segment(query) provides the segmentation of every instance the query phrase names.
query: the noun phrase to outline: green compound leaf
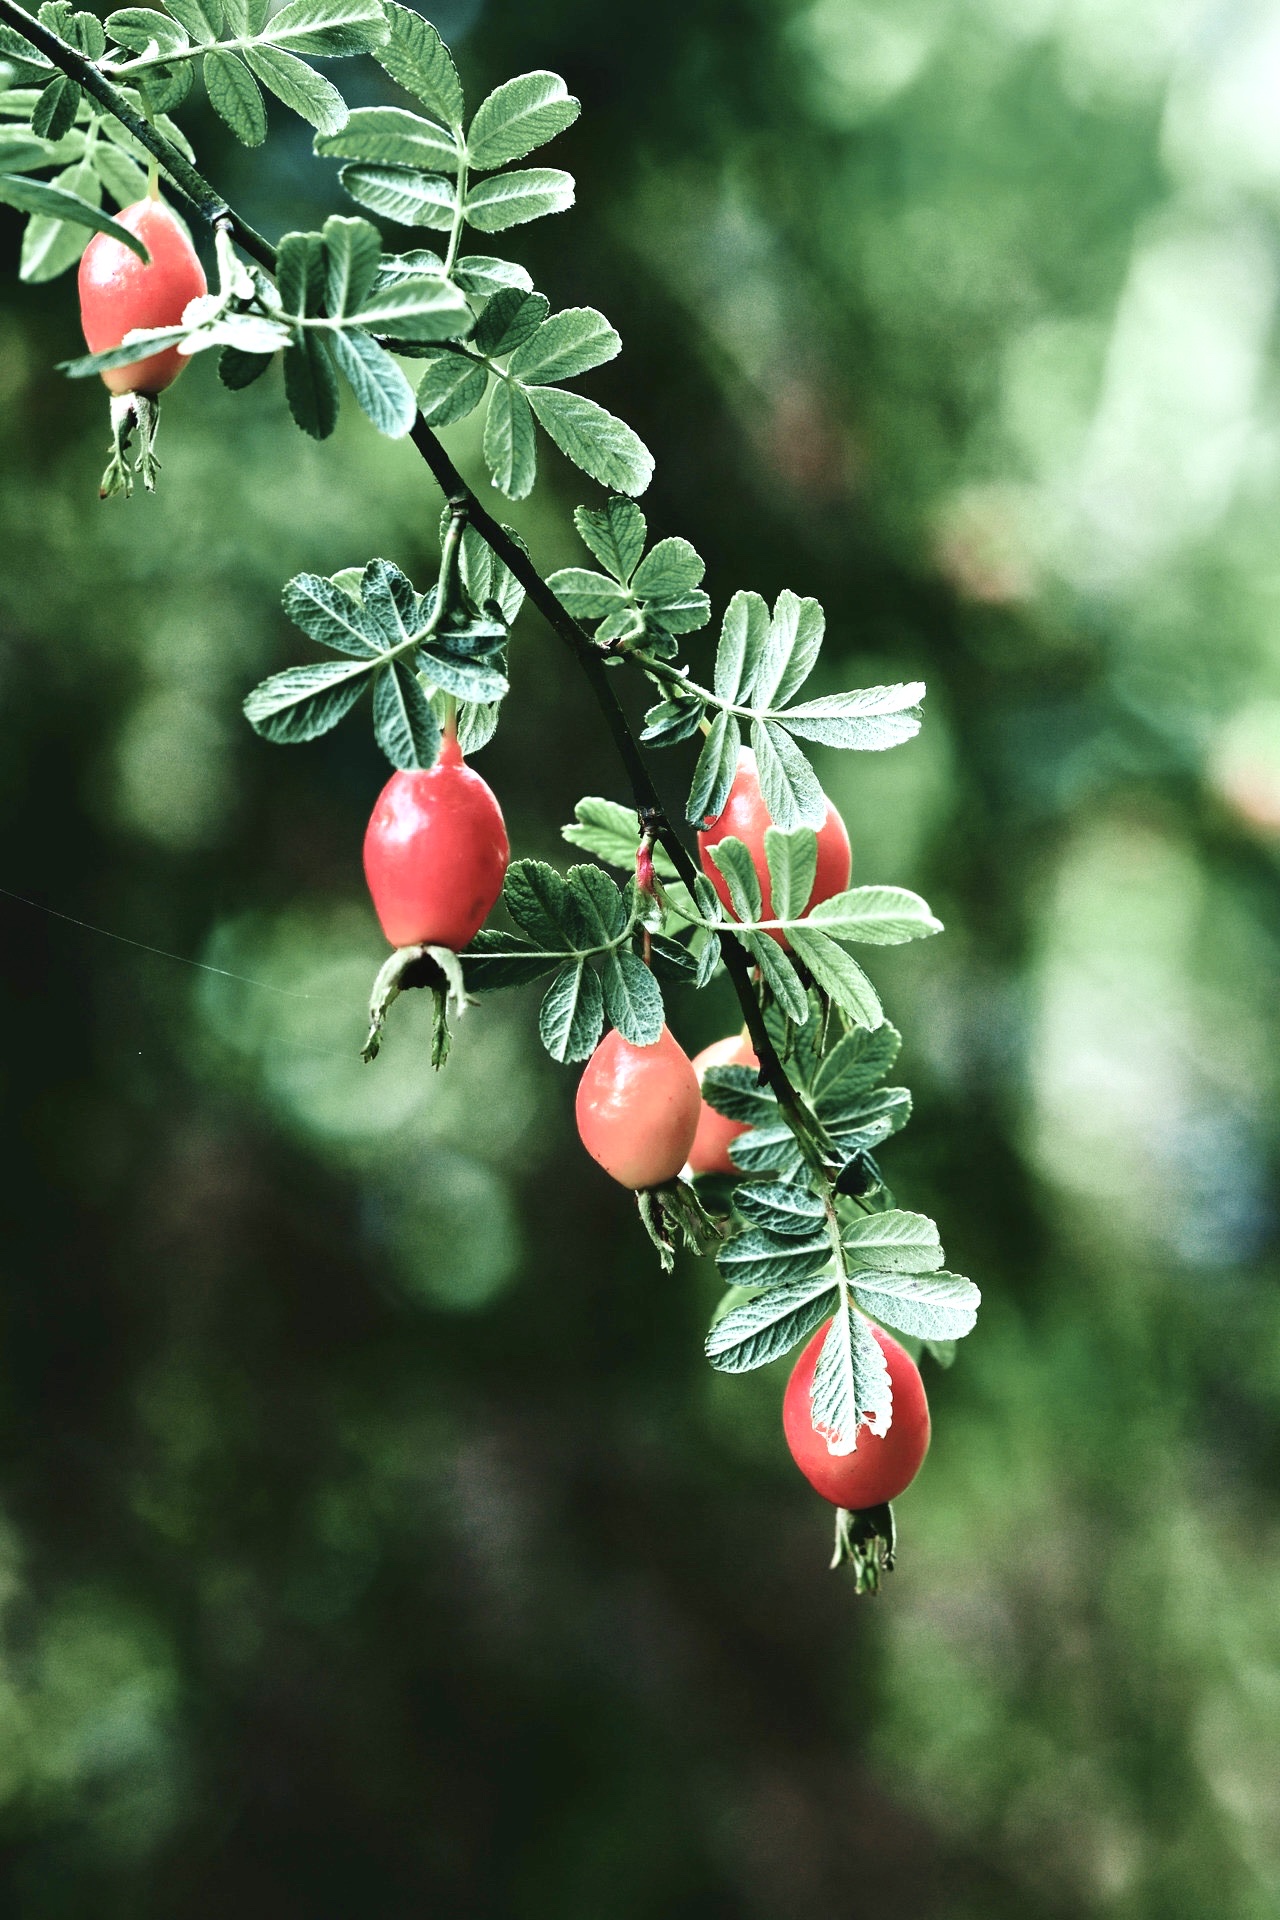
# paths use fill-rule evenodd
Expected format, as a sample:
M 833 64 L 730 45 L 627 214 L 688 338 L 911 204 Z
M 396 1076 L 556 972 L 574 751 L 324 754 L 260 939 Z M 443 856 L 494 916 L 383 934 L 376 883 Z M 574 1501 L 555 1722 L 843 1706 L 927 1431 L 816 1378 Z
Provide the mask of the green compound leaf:
M 538 946 L 552 953 L 576 954 L 580 949 L 572 937 L 566 941 L 564 931 L 566 890 L 563 877 L 546 863 L 532 860 L 518 860 L 509 867 L 502 895 L 504 905 L 524 935 Z
M 539 1031 L 544 1046 L 552 1058 L 562 1063 L 588 1059 L 599 1041 L 603 1025 L 603 995 L 599 976 L 580 960 L 563 968 L 553 981 L 542 1003 L 539 1018 Z
M 902 1274 L 894 1272 L 857 1272 L 851 1275 L 851 1284 L 859 1306 L 887 1326 L 912 1337 L 933 1341 L 955 1340 L 966 1336 L 973 1328 L 981 1298 L 978 1288 L 967 1278 L 949 1273 Z
M 193 42 L 203 46 L 211 45 L 224 37 L 227 31 L 227 22 L 224 8 L 215 0 L 173 0 L 168 9 L 186 30 Z
M 91 163 L 102 185 L 121 208 L 131 205 L 146 193 L 146 174 L 131 157 L 108 139 L 100 137 L 93 149 Z
M 381 253 L 381 240 L 376 228 L 363 219 L 332 216 L 324 225 L 325 271 L 324 294 L 326 312 L 335 318 L 356 314 L 376 280 Z
M 374 57 L 394 81 L 416 97 L 433 117 L 452 130 L 460 130 L 464 112 L 463 92 L 454 63 L 436 28 L 414 11 L 389 0 L 384 9 L 388 32 L 386 40 L 374 50 Z
M 578 619 L 598 619 L 627 604 L 626 589 L 621 583 L 592 569 L 565 568 L 548 577 L 548 583 L 568 612 Z
M 881 1082 L 896 1062 L 901 1044 L 901 1036 L 890 1023 L 885 1022 L 874 1028 L 858 1027 L 837 1043 L 816 1066 L 811 1085 L 812 1097 L 824 1110 L 838 1113 L 864 1096 Z
M 212 48 L 204 55 L 204 79 L 210 102 L 220 117 L 243 144 L 252 147 L 262 144 L 267 132 L 266 111 L 258 85 L 242 59 L 224 50 Z
M 571 175 L 555 169 L 528 169 L 499 174 L 473 184 L 468 194 L 465 211 L 467 221 L 479 232 L 499 232 L 541 217 L 565 211 L 574 204 L 574 183 Z
M 844 1456 L 856 1450 L 858 1430 L 864 1423 L 878 1436 L 887 1431 L 892 1419 L 892 1387 L 885 1359 L 867 1321 L 851 1308 L 837 1311 L 820 1351 L 813 1379 L 811 1408 L 814 1428 L 826 1440 L 829 1452 Z
M 461 574 L 466 593 L 474 606 L 483 610 L 493 602 L 510 628 L 524 603 L 524 590 L 506 565 L 499 559 L 474 527 L 468 525 L 463 534 L 460 552 Z M 523 551 L 525 542 L 509 526 L 502 528 Z M 441 541 L 447 530 L 447 508 L 441 520 Z
M 361 662 L 328 661 L 290 668 L 255 687 L 244 703 L 244 713 L 257 733 L 278 744 L 294 744 L 316 739 L 336 725 L 357 701 L 366 685 L 371 665 Z
M 517 263 L 481 255 L 468 255 L 458 259 L 453 277 L 459 287 L 478 298 L 488 299 L 504 287 L 514 286 L 529 292 L 533 286 L 528 271 Z
M 532 490 L 536 476 L 536 436 L 530 404 L 523 391 L 511 381 L 499 380 L 490 395 L 483 442 L 484 456 L 496 486 L 511 499 L 524 499 Z
M 314 142 L 317 155 L 351 161 L 379 163 L 431 172 L 455 172 L 460 162 L 453 136 L 433 122 L 406 110 L 390 107 L 371 107 L 353 109 L 339 130 Z
M 585 797 L 577 802 L 575 809 L 576 821 L 562 829 L 562 837 L 573 845 L 584 849 L 610 865 L 633 872 L 640 835 L 637 816 L 633 809 L 600 797 Z
M 468 134 L 468 152 L 472 165 L 484 171 L 522 158 L 569 127 L 580 114 L 580 102 L 568 94 L 564 81 L 552 72 L 536 71 L 514 78 L 495 89 L 478 108 Z
M 651 1046 L 660 1038 L 664 1015 L 661 991 L 651 971 L 636 954 L 625 948 L 620 948 L 602 958 L 601 968 L 605 1010 L 611 1022 L 632 1045 Z
M 678 599 L 699 585 L 705 572 L 705 563 L 689 541 L 679 537 L 668 537 L 658 542 L 644 558 L 631 581 L 632 591 L 641 599 Z
M 332 83 L 294 55 L 270 46 L 248 46 L 244 51 L 244 59 L 254 76 L 288 108 L 324 135 L 336 133 L 347 121 L 348 109 L 342 95 Z
M 431 343 L 454 337 L 470 323 L 470 312 L 457 289 L 450 282 L 431 276 L 400 276 L 362 296 L 358 310 L 346 316 L 351 323 L 398 340 Z
M 642 493 L 653 476 L 654 463 L 652 455 L 632 429 L 601 406 L 576 392 L 545 386 L 528 387 L 527 396 L 540 423 L 567 458 L 600 483 L 624 494 Z
M 434 765 L 440 746 L 440 726 L 429 699 L 412 671 L 401 663 L 396 662 L 379 669 L 374 680 L 373 719 L 375 737 L 394 767 L 407 771 L 426 769 Z
M 6 129 L 0 133 L 0 173 L 19 172 L 49 164 L 53 150 L 49 142 L 32 136 L 26 130 Z M 8 104 L 13 104 L 11 95 Z
M 748 1067 L 711 1067 L 703 1076 L 702 1091 L 704 1100 L 724 1116 L 753 1128 L 772 1123 L 778 1117 L 776 1100 L 771 1092 L 760 1084 L 756 1070 Z
M 769 934 L 743 931 L 734 934 L 745 946 L 759 968 L 764 981 L 777 1004 L 789 1019 L 802 1026 L 808 1018 L 808 1007 L 804 989 L 792 963 L 777 941 Z
M 274 356 L 266 353 L 249 353 L 229 345 L 221 351 L 218 361 L 218 371 L 220 380 L 229 390 L 238 391 L 245 389 L 266 372 Z
M 613 577 L 624 584 L 630 581 L 641 559 L 647 535 L 647 524 L 643 512 L 631 499 L 613 496 L 600 508 L 577 507 L 574 511 L 575 524 L 585 544 Z
M 733 1373 L 749 1371 L 777 1359 L 812 1334 L 838 1304 L 838 1293 L 828 1278 L 771 1286 L 768 1291 L 729 1309 L 712 1327 L 705 1339 L 706 1356 L 719 1371 Z
M 616 357 L 621 347 L 620 336 L 600 313 L 590 308 L 568 308 L 546 319 L 536 329 L 530 328 L 528 337 L 491 349 L 481 346 L 480 351 L 515 351 L 508 367 L 511 373 L 525 383 L 552 384 L 580 375 Z
M 899 944 L 942 932 L 942 923 L 936 919 L 923 899 L 906 889 L 884 886 L 852 889 L 821 902 L 809 917 L 809 924 L 838 940 L 883 945 Z

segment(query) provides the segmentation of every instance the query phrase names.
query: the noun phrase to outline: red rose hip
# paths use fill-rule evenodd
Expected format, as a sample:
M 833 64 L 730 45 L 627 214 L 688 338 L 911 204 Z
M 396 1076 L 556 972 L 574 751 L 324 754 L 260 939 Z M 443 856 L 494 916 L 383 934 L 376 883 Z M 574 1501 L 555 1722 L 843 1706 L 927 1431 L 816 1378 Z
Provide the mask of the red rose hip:
M 676 1178 L 687 1160 L 698 1124 L 701 1100 L 693 1064 L 664 1024 L 658 1042 L 644 1048 L 633 1045 L 612 1029 L 598 1045 L 583 1073 L 576 1097 L 576 1117 L 580 1137 L 589 1154 L 618 1182 L 633 1191 L 662 1185 Z
M 509 845 L 500 806 L 486 782 L 464 763 L 456 741 L 446 738 L 436 765 L 425 771 L 396 771 L 384 788 L 374 808 L 364 840 L 364 868 L 372 900 L 384 933 L 393 946 L 439 945 L 458 951 L 477 933 L 501 892 L 509 858 Z
M 892 1337 L 875 1326 L 871 1329 L 888 1365 L 893 1394 L 892 1421 L 887 1433 L 879 1437 L 865 1424 L 858 1429 L 856 1450 L 839 1456 L 829 1452 L 824 1438 L 813 1427 L 811 1399 L 814 1370 L 831 1320 L 826 1321 L 804 1348 L 791 1374 L 784 1397 L 783 1420 L 786 1441 L 797 1466 L 817 1492 L 834 1505 L 856 1511 L 880 1505 L 898 1497 L 913 1481 L 927 1453 L 930 1437 L 930 1420 L 923 1382 L 913 1359 Z
M 143 242 L 151 258 L 147 263 L 108 234 L 94 234 L 81 258 L 78 279 L 83 333 L 92 353 L 120 346 L 129 331 L 177 326 L 188 303 L 208 290 L 206 278 L 183 220 L 162 199 L 146 197 L 120 212 L 115 219 Z M 101 377 L 112 394 L 139 393 L 154 396 L 172 384 L 189 362 L 174 346 L 129 365 L 104 371 Z
M 746 844 L 761 886 L 763 919 L 772 917 L 771 885 L 765 850 L 764 833 L 774 823 L 763 800 L 754 753 L 745 747 L 739 754 L 737 769 L 724 809 L 697 835 L 701 864 L 726 909 L 733 910 L 727 884 L 710 856 L 710 849 L 726 838 L 735 838 Z M 815 879 L 805 910 L 849 887 L 851 871 L 851 848 L 843 821 L 829 800 L 825 820 L 817 832 L 817 863 Z M 785 937 L 776 933 L 773 937 L 786 946 Z
M 734 1121 L 721 1114 L 704 1099 L 701 1100 L 696 1134 L 688 1156 L 688 1168 L 694 1175 L 719 1174 L 733 1176 L 739 1173 L 730 1156 L 729 1149 L 732 1141 L 747 1130 L 745 1123 Z M 758 1059 L 746 1034 L 737 1034 L 713 1043 L 694 1056 L 692 1064 L 700 1085 L 707 1070 L 712 1067 L 739 1066 L 758 1068 Z

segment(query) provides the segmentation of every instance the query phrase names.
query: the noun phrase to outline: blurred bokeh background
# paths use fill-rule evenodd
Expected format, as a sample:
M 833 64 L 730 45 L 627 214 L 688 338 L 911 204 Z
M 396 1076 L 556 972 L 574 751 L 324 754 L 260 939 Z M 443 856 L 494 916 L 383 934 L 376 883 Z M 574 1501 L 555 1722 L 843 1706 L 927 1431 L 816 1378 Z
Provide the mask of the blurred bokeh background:
M 857 878 L 918 888 L 947 922 L 946 938 L 875 959 L 918 1109 L 885 1163 L 900 1202 L 930 1212 L 987 1303 L 953 1370 L 929 1369 L 935 1450 L 900 1511 L 901 1566 L 875 1604 L 825 1572 L 829 1513 L 790 1469 L 777 1425 L 782 1371 L 722 1381 L 699 1354 L 715 1276 L 689 1260 L 662 1279 L 626 1200 L 576 1147 L 569 1076 L 542 1056 L 526 994 L 469 1014 L 443 1076 L 425 1067 L 426 1006 L 402 999 L 376 1067 L 358 1061 L 365 993 L 384 948 L 360 882 L 359 839 L 386 767 L 357 723 L 311 749 L 269 749 L 238 718 L 247 687 L 300 652 L 278 609 L 283 579 L 387 555 L 427 583 L 439 504 L 412 449 L 380 440 L 352 409 L 323 448 L 292 430 L 275 379 L 234 397 L 199 363 L 165 404 L 160 495 L 99 506 L 106 402 L 51 371 L 78 343 L 72 279 L 20 290 L 10 224 L 0 310 L 0 941 L 0 1208 L 0 1906 L 25 1920 L 419 1920 L 746 1920 L 1257 1917 L 1280 1911 L 1280 1455 L 1276 1210 L 1280 779 L 1280 398 L 1273 344 L 1280 186 L 1280 0 L 449 1 L 437 14 L 473 96 L 527 66 L 561 70 L 586 111 L 549 157 L 580 177 L 576 211 L 509 237 L 555 304 L 596 303 L 623 331 L 624 356 L 590 382 L 655 448 L 650 522 L 700 546 L 717 606 L 738 586 L 817 593 L 828 609 L 830 685 L 924 677 L 928 723 L 910 746 L 821 764 L 853 836 Z M 551 858 L 580 792 L 626 796 L 592 710 L 556 642 L 526 613 L 516 632 L 510 712 L 479 766 L 502 797 L 517 851 Z M 199 105 L 188 120 L 211 174 L 272 235 L 343 207 L 333 172 L 280 110 L 266 151 L 246 157 Z M 585 484 L 547 458 L 548 483 L 516 518 L 544 569 L 579 560 L 567 517 Z M 725 987 L 673 1008 L 690 1051 L 736 1023 Z M 476 474 L 469 427 L 450 443 Z

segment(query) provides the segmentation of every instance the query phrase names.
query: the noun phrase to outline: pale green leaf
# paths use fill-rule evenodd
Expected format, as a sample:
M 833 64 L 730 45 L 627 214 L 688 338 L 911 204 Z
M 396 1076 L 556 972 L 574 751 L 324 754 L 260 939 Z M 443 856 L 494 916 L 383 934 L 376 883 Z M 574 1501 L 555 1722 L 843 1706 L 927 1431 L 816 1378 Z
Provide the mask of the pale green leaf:
M 244 49 L 245 61 L 258 80 L 292 111 L 324 135 L 336 133 L 347 121 L 348 110 L 342 95 L 331 82 L 293 54 L 267 45 L 257 45 Z
M 466 204 L 466 219 L 477 231 L 489 233 L 502 231 L 537 218 L 567 210 L 574 203 L 574 183 L 571 175 L 555 169 L 525 169 L 495 175 L 471 185 Z
M 887 886 L 853 888 L 819 903 L 810 916 L 810 923 L 835 939 L 881 945 L 899 944 L 942 932 L 942 923 L 934 917 L 925 901 L 909 890 Z
M 787 830 L 802 826 L 818 828 L 825 822 L 828 803 L 814 772 L 802 751 L 782 728 L 773 722 L 757 720 L 752 723 L 752 743 L 761 793 L 768 813 L 778 827 Z
M 595 402 L 574 391 L 534 385 L 525 391 L 540 423 L 563 453 L 599 483 L 626 494 L 642 493 L 648 485 L 655 465 L 651 454 L 631 428 Z
M 205 55 L 203 69 L 205 83 L 210 103 L 229 128 L 244 145 L 254 147 L 262 144 L 267 132 L 266 110 L 257 83 L 242 60 L 237 55 L 212 47 Z
M 763 1366 L 782 1356 L 815 1331 L 837 1303 L 839 1298 L 828 1277 L 772 1286 L 768 1291 L 730 1308 L 712 1327 L 705 1340 L 705 1351 L 712 1365 L 721 1372 L 739 1373 Z
M 416 12 L 389 0 L 384 9 L 388 33 L 373 55 L 393 80 L 418 99 L 433 116 L 449 129 L 460 129 L 464 112 L 463 94 L 454 63 L 436 28 Z
M 416 400 L 412 389 L 398 365 L 368 334 L 356 328 L 333 331 L 327 338 L 334 360 L 350 385 L 358 403 L 377 429 L 389 437 L 401 438 L 411 432 L 417 413 Z
M 891 1328 L 915 1338 L 944 1341 L 962 1338 L 974 1328 L 981 1297 L 978 1288 L 965 1277 L 943 1272 L 916 1274 L 859 1271 L 850 1276 L 856 1299 L 863 1310 Z
M 882 1009 L 874 988 L 866 975 L 849 954 L 826 935 L 813 929 L 807 922 L 789 929 L 788 938 L 796 957 L 806 966 L 816 982 L 845 1013 L 860 1024 L 870 1027 L 878 1026 L 883 1018 Z
M 383 106 L 355 108 L 339 131 L 315 141 L 315 151 L 322 156 L 358 162 L 370 162 L 430 172 L 456 172 L 459 161 L 453 137 L 431 121 L 403 109 Z
M 452 225 L 456 204 L 456 184 L 444 175 L 375 164 L 352 164 L 342 168 L 339 176 L 344 189 L 358 203 L 385 218 L 405 226 L 419 226 L 446 232 Z
M 479 106 L 468 133 L 468 152 L 472 165 L 485 171 L 521 158 L 559 134 L 577 119 L 581 104 L 568 94 L 564 81 L 552 72 L 537 71 L 514 78 L 495 89 Z
M 574 521 L 583 540 L 603 566 L 622 583 L 630 581 L 643 553 L 647 530 L 645 515 L 632 499 L 613 496 L 600 508 L 577 507 L 574 511 Z
M 892 1420 L 892 1386 L 886 1362 L 868 1322 L 853 1309 L 837 1311 L 820 1351 L 812 1382 L 811 1415 L 815 1431 L 825 1439 L 830 1454 L 846 1455 L 856 1450 L 859 1429 L 865 1424 L 876 1436 L 887 1432 Z
M 523 382 L 547 385 L 575 377 L 614 358 L 620 350 L 620 337 L 603 316 L 591 308 L 570 308 L 551 316 L 522 345 L 518 342 L 509 366 L 509 371 Z

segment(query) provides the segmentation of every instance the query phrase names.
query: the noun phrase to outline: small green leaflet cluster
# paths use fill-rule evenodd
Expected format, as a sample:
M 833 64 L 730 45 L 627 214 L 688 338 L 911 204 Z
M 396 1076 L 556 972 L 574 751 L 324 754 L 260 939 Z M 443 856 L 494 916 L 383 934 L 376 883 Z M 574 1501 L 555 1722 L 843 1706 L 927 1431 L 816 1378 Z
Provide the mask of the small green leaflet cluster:
M 101 62 L 108 77 L 137 92 L 153 116 L 181 102 L 200 63 L 211 101 L 241 139 L 255 145 L 267 130 L 259 80 L 317 128 L 316 153 L 339 160 L 341 184 L 362 207 L 398 224 L 447 234 L 444 256 L 426 247 L 389 255 L 370 221 L 329 219 L 321 232 L 290 234 L 281 242 L 275 286 L 258 268 L 228 281 L 177 328 L 134 333 L 127 345 L 69 363 L 72 377 L 87 377 L 179 343 L 187 353 L 219 345 L 221 378 L 235 390 L 251 384 L 283 347 L 286 396 L 297 425 L 317 439 L 329 436 L 337 422 L 340 374 L 376 428 L 395 438 L 409 433 L 419 410 L 433 428 L 461 421 L 486 404 L 483 451 L 494 484 L 513 500 L 528 496 L 537 477 L 537 425 L 586 474 L 625 495 L 644 491 L 653 473 L 653 458 L 633 430 L 590 398 L 564 385 L 617 356 L 620 338 L 601 314 L 584 307 L 554 313 L 519 264 L 460 250 L 465 229 L 489 235 L 567 208 L 573 202 L 573 179 L 558 169 L 511 166 L 573 124 L 580 108 L 557 75 L 537 71 L 503 83 L 483 100 L 468 124 L 459 76 L 439 35 L 419 14 L 388 0 L 294 0 L 267 21 L 264 0 L 176 0 L 167 13 L 129 8 L 101 23 L 55 0 L 46 23 L 103 53 L 109 37 L 134 57 Z M 36 236 L 43 278 L 75 264 L 88 225 L 122 234 L 89 204 L 103 184 L 82 152 L 99 123 L 73 83 L 56 74 L 43 91 L 21 88 L 13 99 L 47 131 L 46 98 L 59 98 L 65 133 L 78 113 L 87 131 L 64 149 L 26 133 L 8 152 L 11 173 L 66 161 L 90 171 L 58 183 L 18 182 L 19 202 L 62 222 L 55 246 L 42 228 Z M 296 55 L 370 52 L 422 110 L 376 106 L 349 111 L 336 88 Z M 24 76 L 50 71 L 34 49 L 19 41 Z M 135 199 L 145 183 L 117 163 L 118 185 Z M 416 391 L 398 361 L 424 360 Z M 131 150 L 113 134 L 105 144 L 121 155 Z M 186 150 L 181 134 L 166 121 L 164 130 Z
M 894 945 L 939 932 L 942 926 L 919 895 L 893 886 L 855 886 L 806 910 L 817 870 L 817 837 L 811 828 L 769 829 L 764 834 L 772 913 L 762 916 L 762 886 L 750 853 L 742 841 L 727 837 L 709 851 L 727 887 L 734 912 L 727 918 L 709 881 L 700 876 L 695 899 L 676 881 L 670 865 L 660 858 L 654 864 L 672 929 L 692 925 L 714 938 L 700 948 L 699 984 L 710 977 L 717 936 L 733 935 L 745 947 L 779 1011 L 798 1027 L 808 1022 L 811 1006 L 801 968 L 845 1018 L 875 1028 L 884 1017 L 874 986 L 846 948 L 850 944 Z M 626 868 L 635 864 L 636 815 L 618 804 L 594 796 L 579 803 L 575 823 L 564 830 L 566 838 L 610 864 Z M 791 953 L 779 942 L 784 934 Z
M 724 614 L 709 688 L 674 663 L 676 637 L 706 626 L 711 607 L 700 587 L 704 563 L 687 541 L 666 538 L 644 555 L 646 520 L 631 500 L 613 498 L 600 510 L 579 509 L 574 517 L 580 534 L 604 569 L 565 568 L 550 579 L 565 608 L 583 622 L 595 624 L 595 640 L 613 654 L 624 654 L 640 665 L 664 697 L 646 714 L 645 742 L 668 746 L 703 731 L 705 736 L 692 779 L 686 815 L 695 826 L 719 815 L 726 803 L 746 737 L 750 742 L 766 806 L 778 827 L 822 826 L 828 804 L 800 741 L 843 749 L 882 750 L 910 739 L 919 730 L 924 687 L 918 683 L 863 689 L 794 702 L 818 660 L 826 621 L 820 603 L 786 590 L 771 609 L 757 592 L 735 593 Z
M 582 622 L 595 624 L 595 640 L 618 655 L 642 646 L 658 658 L 671 658 L 677 650 L 677 637 L 707 625 L 711 615 L 710 600 L 701 586 L 705 564 L 687 539 L 676 537 L 663 538 L 646 555 L 647 522 L 633 500 L 614 496 L 601 509 L 576 508 L 574 518 L 579 534 L 604 569 L 565 568 L 550 576 L 549 583 L 567 610 Z M 669 740 L 682 739 L 696 730 L 703 712 L 698 702 L 688 702 L 688 724 L 677 727 L 673 721 L 660 737 Z M 655 738 L 651 727 L 644 738 Z
M 36 15 L 40 24 L 101 68 L 140 112 L 192 162 L 195 154 L 168 113 L 186 98 L 201 63 L 210 102 L 240 137 L 255 145 L 266 135 L 266 117 L 258 82 L 322 132 L 336 132 L 348 113 L 339 91 L 298 55 L 339 56 L 367 52 L 388 34 L 380 0 L 291 0 L 267 22 L 267 0 L 179 0 L 167 11 L 128 7 L 105 18 L 72 9 L 67 0 L 46 0 Z M 76 264 L 90 231 L 104 231 L 141 254 L 140 244 L 101 211 L 104 194 L 122 208 L 145 194 L 147 154 L 132 135 L 13 29 L 0 26 L 0 198 L 32 215 L 24 235 L 20 274 L 29 283 L 52 279 Z M 52 181 L 31 180 L 28 174 L 56 168 Z
M 600 1040 L 606 1018 L 632 1044 L 645 1047 L 658 1041 L 665 1017 L 661 981 L 692 980 L 695 966 L 685 946 L 654 931 L 655 908 L 630 879 L 622 888 L 598 866 L 576 865 L 563 876 L 545 863 L 521 859 L 509 867 L 501 899 L 516 931 L 482 930 L 462 956 L 468 991 L 481 992 L 521 985 L 554 973 L 541 1007 L 539 1029 L 548 1052 L 559 1062 L 587 1060 Z M 650 964 L 645 963 L 641 951 L 646 932 L 650 943 Z
M 805 1182 L 802 1158 L 773 1096 L 747 1068 L 712 1068 L 704 1078 L 704 1096 L 717 1110 L 749 1127 L 730 1145 L 731 1156 L 747 1177 L 732 1188 L 734 1230 L 716 1256 L 729 1292 L 705 1342 L 709 1359 L 722 1372 L 744 1372 L 779 1358 L 832 1319 L 814 1374 L 814 1424 L 834 1453 L 850 1452 L 864 1420 L 874 1434 L 885 1431 L 893 1415 L 888 1370 L 865 1317 L 933 1348 L 945 1363 L 952 1343 L 972 1330 L 981 1296 L 970 1280 L 943 1270 L 943 1251 L 934 1222 L 891 1205 L 871 1154 L 910 1117 L 910 1098 L 905 1089 L 881 1086 L 901 1043 L 892 1026 L 854 1027 L 823 1053 L 816 1018 L 797 1034 L 788 1064 L 816 1129 L 838 1160 L 859 1170 L 863 1191 L 876 1191 L 877 1202 L 828 1201 Z
M 339 132 L 316 139 L 316 152 L 342 161 L 341 183 L 360 205 L 404 227 L 419 227 L 447 235 L 443 259 L 426 251 L 415 254 L 484 302 L 466 338 L 441 334 L 438 351 L 428 352 L 417 398 L 427 422 L 436 428 L 463 420 L 488 400 L 483 440 L 485 458 L 495 485 L 513 500 L 528 496 L 537 475 L 535 419 L 567 457 L 599 482 L 625 493 L 642 492 L 652 475 L 653 459 L 634 432 L 600 405 L 561 385 L 616 356 L 620 338 L 604 318 L 589 308 L 554 313 L 520 270 L 490 258 L 458 255 L 465 228 L 490 235 L 569 208 L 574 199 L 573 179 L 559 169 L 511 167 L 573 124 L 581 108 L 557 75 L 542 70 L 511 79 L 486 96 L 467 125 L 463 92 L 450 56 L 434 29 L 407 8 L 387 4 L 388 38 L 374 55 L 422 111 L 380 106 L 355 110 Z
M 263 737 L 283 745 L 312 740 L 331 730 L 368 690 L 371 694 L 375 737 L 394 767 L 410 771 L 432 767 L 439 753 L 444 699 L 464 703 L 464 713 L 473 717 L 470 742 L 460 727 L 463 745 L 472 743 L 507 690 L 504 659 L 509 619 L 503 607 L 519 605 L 517 596 L 488 580 L 479 586 L 485 597 L 478 608 L 468 591 L 454 599 L 439 585 L 421 596 L 398 568 L 377 558 L 360 571 L 353 569 L 331 578 L 302 573 L 290 581 L 282 594 L 286 613 L 306 634 L 341 658 L 286 669 L 258 685 L 245 702 L 246 717 Z

